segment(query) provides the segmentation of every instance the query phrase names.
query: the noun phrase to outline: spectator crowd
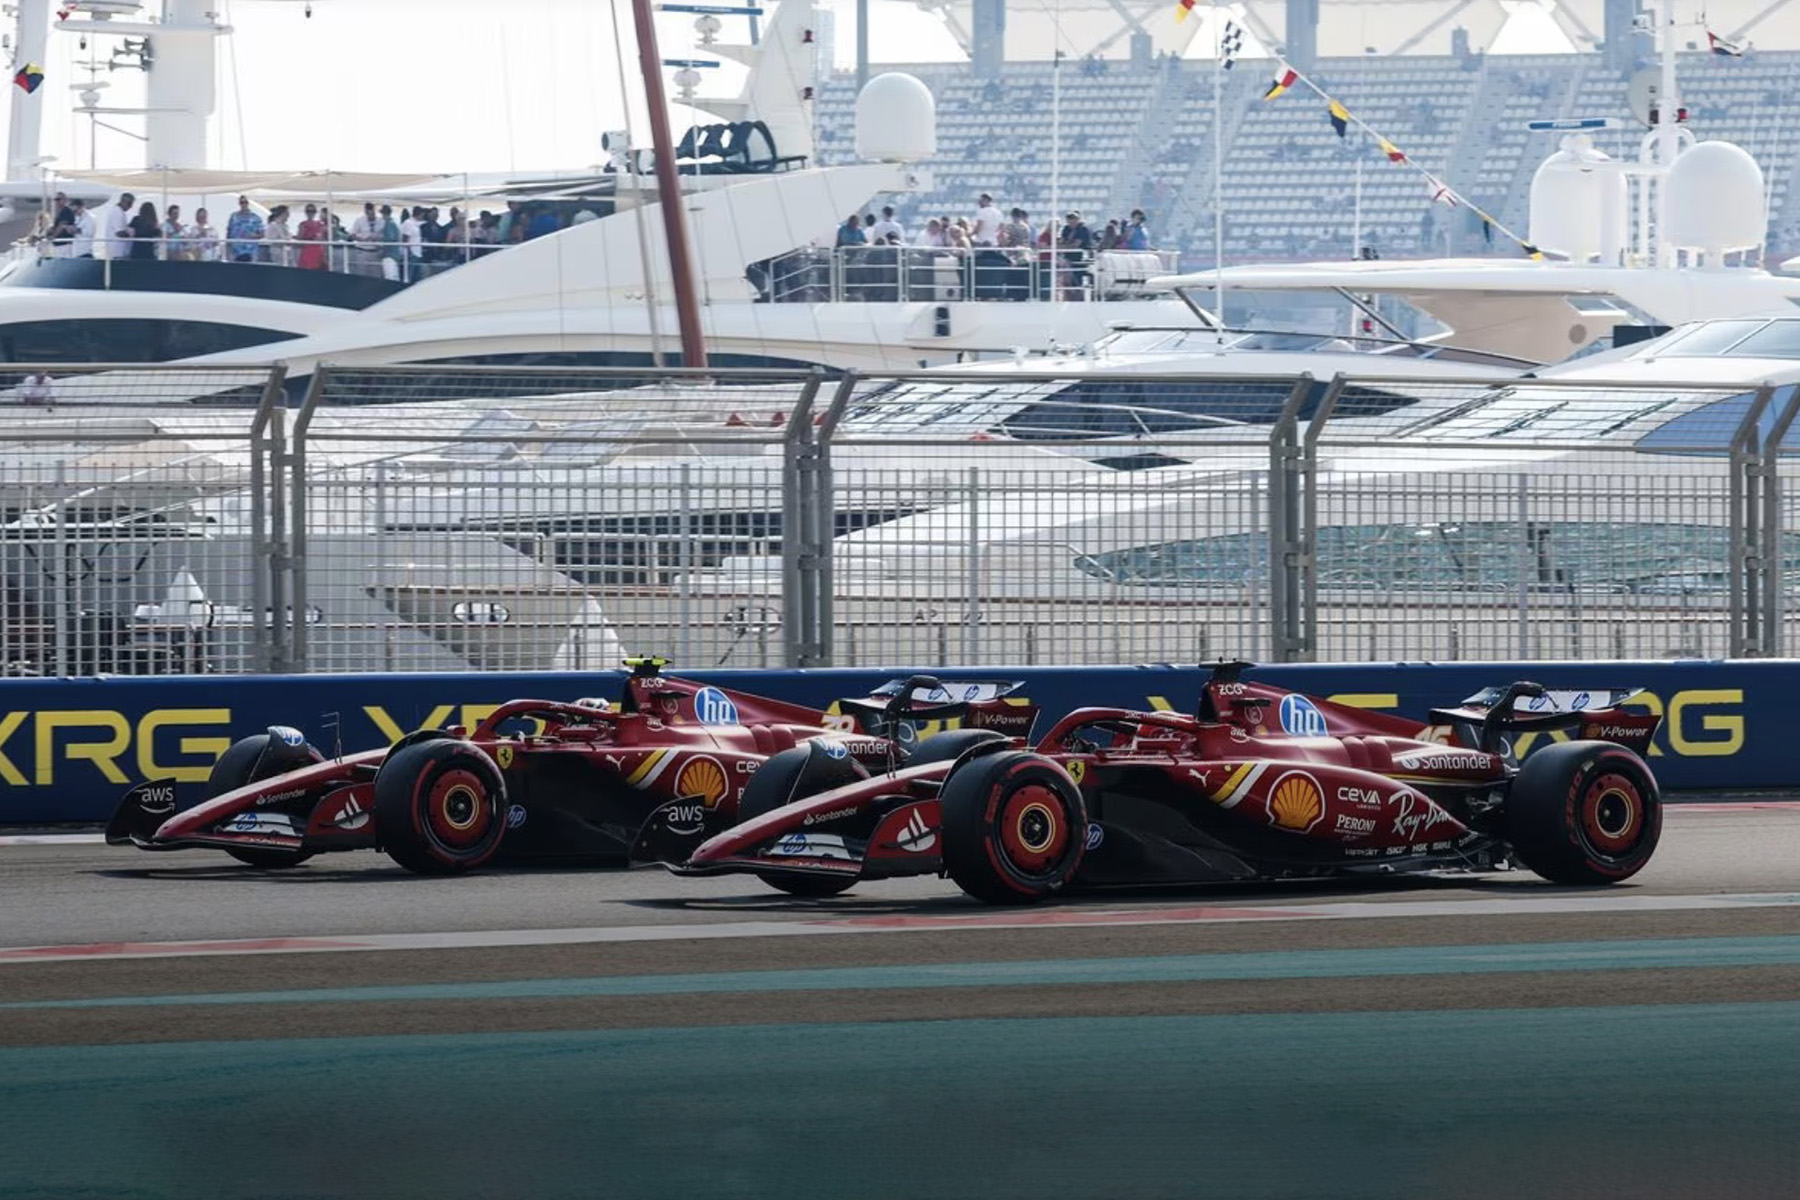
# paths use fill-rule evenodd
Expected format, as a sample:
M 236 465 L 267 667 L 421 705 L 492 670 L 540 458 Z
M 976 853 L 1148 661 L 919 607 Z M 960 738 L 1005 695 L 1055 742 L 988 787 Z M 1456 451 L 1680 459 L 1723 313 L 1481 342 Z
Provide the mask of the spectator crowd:
M 943 255 L 953 256 L 968 281 L 960 293 L 980 299 L 1080 298 L 1091 294 L 1096 253 L 1154 250 L 1144 211 L 1135 208 L 1127 217 L 1112 219 L 1096 232 L 1078 211 L 1066 211 L 1060 224 L 1053 220 L 1037 226 L 1025 209 L 1015 206 L 1003 212 L 990 193 L 981 193 L 971 215 L 930 217 L 916 233 L 909 234 L 892 206 L 846 218 L 836 232 L 834 250 L 844 261 L 850 299 L 882 299 L 875 291 L 895 292 L 904 248 L 907 267 L 930 266 Z
M 259 263 L 313 270 L 331 270 L 409 282 L 488 253 L 597 218 L 595 211 L 570 205 L 508 201 L 503 212 L 482 211 L 474 218 L 453 205 L 442 220 L 437 206 L 365 202 L 347 227 L 327 206 L 306 202 L 298 214 L 286 203 L 261 211 L 242 195 L 220 229 L 204 206 L 185 221 L 180 204 L 169 204 L 160 216 L 156 205 L 125 192 L 96 212 L 80 198 L 57 193 L 50 209 L 40 216 L 35 242 L 43 257 L 196 262 Z

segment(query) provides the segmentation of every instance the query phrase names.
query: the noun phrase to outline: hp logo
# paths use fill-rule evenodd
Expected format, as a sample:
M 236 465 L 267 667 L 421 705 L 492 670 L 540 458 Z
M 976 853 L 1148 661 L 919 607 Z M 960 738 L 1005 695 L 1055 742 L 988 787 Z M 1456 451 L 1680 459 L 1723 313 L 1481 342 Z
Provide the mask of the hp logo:
M 704 725 L 733 725 L 738 723 L 739 715 L 735 704 L 720 690 L 711 686 L 700 689 L 695 695 L 694 702 L 697 717 Z
M 1288 733 L 1299 736 L 1327 736 L 1328 727 L 1325 717 L 1310 700 L 1298 695 L 1287 695 L 1280 702 L 1279 715 L 1281 726 Z

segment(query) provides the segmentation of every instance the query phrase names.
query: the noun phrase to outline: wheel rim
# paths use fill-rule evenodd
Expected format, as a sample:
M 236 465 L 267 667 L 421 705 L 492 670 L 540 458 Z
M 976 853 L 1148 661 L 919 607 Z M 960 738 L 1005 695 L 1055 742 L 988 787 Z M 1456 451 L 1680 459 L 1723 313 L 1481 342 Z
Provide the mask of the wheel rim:
M 436 776 L 431 782 L 425 800 L 427 824 L 433 838 L 448 849 L 462 851 L 479 844 L 488 832 L 493 820 L 486 782 L 472 771 L 453 767 Z
M 1009 793 L 1004 799 L 999 826 L 1001 848 L 1009 862 L 1022 873 L 1036 875 L 1050 870 L 1061 858 L 1067 848 L 1070 832 L 1060 795 L 1044 785 L 1026 784 Z
M 1636 782 L 1620 774 L 1610 773 L 1594 779 L 1583 794 L 1580 815 L 1580 825 L 1584 838 L 1597 853 L 1607 856 L 1617 856 L 1630 850 L 1641 837 L 1645 823 L 1644 801 Z

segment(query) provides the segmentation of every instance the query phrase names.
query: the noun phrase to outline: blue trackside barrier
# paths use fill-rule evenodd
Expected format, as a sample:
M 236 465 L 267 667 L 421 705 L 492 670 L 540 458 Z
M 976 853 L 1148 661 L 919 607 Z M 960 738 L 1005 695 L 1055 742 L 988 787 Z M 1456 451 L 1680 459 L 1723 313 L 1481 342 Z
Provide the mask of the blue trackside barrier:
M 204 781 L 212 761 L 232 740 L 280 723 L 298 726 L 325 751 L 373 748 L 420 727 L 476 723 L 492 705 L 516 698 L 617 697 L 623 672 L 587 673 L 141 677 L 66 680 L 0 679 L 0 824 L 100 821 L 108 817 L 123 790 L 149 777 Z M 1800 661 L 1289 665 L 1252 668 L 1247 677 L 1422 718 L 1429 707 L 1453 704 L 1484 686 L 1528 679 L 1559 688 L 1643 687 L 1665 718 L 1650 761 L 1667 790 L 1800 788 L 1800 756 L 1793 745 L 1800 707 Z M 947 680 L 1002 679 L 1023 681 L 1022 695 L 1042 708 L 1037 732 L 1077 706 L 1102 705 L 1188 709 L 1207 671 L 1199 667 L 1127 666 L 1100 668 L 929 668 L 926 672 Z M 819 707 L 909 673 L 906 669 L 684 670 L 673 671 L 709 682 Z

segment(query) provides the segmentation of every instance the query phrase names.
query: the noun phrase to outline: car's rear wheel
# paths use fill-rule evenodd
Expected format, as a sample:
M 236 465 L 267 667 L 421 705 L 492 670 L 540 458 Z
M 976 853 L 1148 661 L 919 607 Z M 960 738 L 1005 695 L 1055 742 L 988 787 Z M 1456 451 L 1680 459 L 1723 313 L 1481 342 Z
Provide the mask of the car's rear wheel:
M 1647 766 L 1634 752 L 1607 742 L 1554 743 L 1526 757 L 1507 799 L 1506 834 L 1520 860 L 1535 873 L 1552 882 L 1571 884 L 1608 884 L 1631 877 L 1649 861 L 1659 841 L 1662 815 L 1659 789 Z
M 739 798 L 738 821 L 742 823 L 764 815 L 794 801 L 849 781 L 854 775 L 841 779 L 821 776 L 816 765 L 810 773 L 807 768 L 814 757 L 805 745 L 774 754 L 751 776 Z M 821 898 L 840 894 L 854 885 L 856 879 L 759 871 L 758 877 L 771 887 L 795 896 Z
M 374 809 L 380 847 L 401 865 L 416 873 L 436 875 L 465 873 L 485 865 L 497 853 L 506 830 L 508 805 L 503 777 L 497 765 L 480 749 L 465 741 L 446 737 L 404 744 L 385 758 L 374 781 Z
M 906 766 L 916 766 L 934 762 L 955 760 L 974 747 L 994 743 L 1004 743 L 1009 739 L 994 730 L 980 729 L 953 729 L 926 737 L 906 760 Z
M 969 895 L 992 904 L 1034 903 L 1060 891 L 1074 876 L 1085 850 L 1086 810 L 1081 792 L 1057 765 L 1030 752 L 1010 752 L 977 759 L 956 770 L 942 788 L 943 863 L 951 879 Z
M 266 733 L 238 740 L 230 746 L 215 763 L 208 777 L 205 794 L 208 799 L 311 762 L 322 761 L 323 755 L 310 745 L 291 746 Z M 239 862 L 258 869 L 284 869 L 298 866 L 311 858 L 313 853 L 270 848 L 226 847 L 226 853 Z

